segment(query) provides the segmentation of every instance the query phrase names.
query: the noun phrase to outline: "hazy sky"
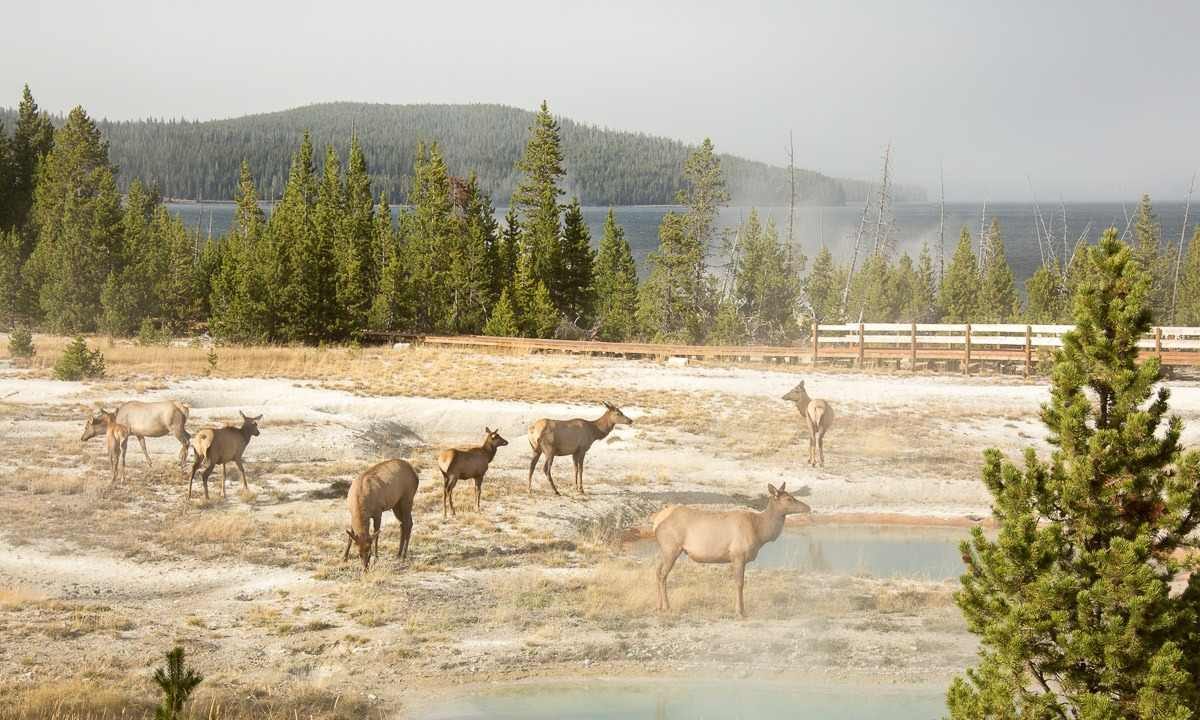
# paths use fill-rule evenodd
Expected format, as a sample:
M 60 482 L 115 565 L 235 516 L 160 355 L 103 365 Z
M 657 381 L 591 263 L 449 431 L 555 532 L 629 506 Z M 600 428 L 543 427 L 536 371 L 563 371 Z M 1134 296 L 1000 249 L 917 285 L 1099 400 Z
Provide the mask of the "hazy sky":
M 555 113 L 602 126 L 664 135 L 693 142 L 710 135 L 720 150 L 784 165 L 788 130 L 794 130 L 798 165 L 835 175 L 874 178 L 884 145 L 893 142 L 897 180 L 922 184 L 936 198 L 939 162 L 943 162 L 948 199 L 1027 200 L 1029 176 L 1040 199 L 1116 199 L 1147 191 L 1162 201 L 1181 201 L 1200 157 L 1200 1 L 1168 2 L 647 2 L 534 2 L 518 1 L 332 2 L 19 0 L 6 6 L 4 39 L 0 46 L 0 104 L 14 106 L 26 81 L 43 108 L 60 112 L 80 103 L 94 116 L 215 118 L 281 109 L 315 101 L 350 100 L 394 103 L 497 102 L 532 109 L 545 97 Z

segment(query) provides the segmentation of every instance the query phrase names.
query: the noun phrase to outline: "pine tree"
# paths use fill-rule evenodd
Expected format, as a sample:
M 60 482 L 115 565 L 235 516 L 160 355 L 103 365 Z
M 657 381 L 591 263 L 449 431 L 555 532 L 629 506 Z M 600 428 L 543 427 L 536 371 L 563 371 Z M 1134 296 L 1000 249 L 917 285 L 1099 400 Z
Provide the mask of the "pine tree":
M 503 289 L 499 299 L 492 309 L 491 313 L 483 329 L 483 334 L 491 336 L 506 336 L 510 337 L 520 335 L 520 330 L 516 321 L 515 313 L 507 289 Z
M 560 316 L 552 301 L 549 290 L 542 281 L 536 280 L 524 309 L 524 323 L 530 336 L 540 338 L 552 338 L 560 320 Z
M 891 322 L 895 320 L 901 300 L 903 296 L 897 294 L 897 283 L 892 269 L 884 253 L 871 253 L 853 279 L 847 308 L 848 318 L 854 321 L 877 322 Z M 911 259 L 908 267 L 911 274 Z
M 55 131 L 47 113 L 40 111 L 27 85 L 25 85 L 18 109 L 18 120 L 14 130 L 11 146 L 11 177 L 7 202 L 0 200 L 6 207 L 3 213 L 5 224 L 0 226 L 13 228 L 23 233 L 22 261 L 33 251 L 34 232 L 25 232 L 30 216 L 38 174 L 38 164 L 53 148 Z
M 472 176 L 466 184 L 459 214 L 449 234 L 449 264 L 446 281 L 449 285 L 448 329 L 460 333 L 478 333 L 486 321 L 490 310 L 493 267 L 489 263 L 489 247 L 495 243 L 495 230 L 494 211 L 489 200 L 479 190 L 476 177 Z
M 156 720 L 174 720 L 179 716 L 192 693 L 204 678 L 193 670 L 186 667 L 183 647 L 176 647 L 166 655 L 167 667 L 154 670 L 153 679 L 163 693 L 163 698 L 155 713 Z
M 1067 319 L 1067 301 L 1066 290 L 1061 281 L 1061 272 L 1058 265 L 1054 264 L 1040 266 L 1026 282 L 1026 304 L 1023 316 L 1026 322 L 1032 324 L 1057 324 Z
M 312 142 L 309 133 L 305 132 L 298 150 L 293 156 L 283 196 L 270 215 L 262 248 L 260 270 L 261 280 L 270 291 L 265 295 L 264 329 L 266 337 L 272 341 L 297 342 L 315 342 L 316 321 L 310 313 L 324 310 L 324 290 L 318 287 L 321 271 L 309 263 L 322 263 L 326 258 L 322 244 L 316 236 L 314 209 L 318 194 Z
M 31 313 L 33 302 L 22 272 L 23 265 L 21 256 L 23 247 L 21 236 L 15 228 L 0 231 L 0 326 L 9 327 L 20 318 L 28 318 Z
M 1197 226 L 1187 247 L 1180 273 L 1175 322 L 1189 326 L 1200 325 L 1200 226 Z
M 611 207 L 606 219 L 595 266 L 596 299 L 598 336 L 606 341 L 622 341 L 631 339 L 637 335 L 637 306 L 638 282 L 636 266 L 630 247 L 623 230 L 616 222 L 613 211 Z
M 659 227 L 659 247 L 648 255 L 649 274 L 639 293 L 638 321 L 645 333 L 660 342 L 703 343 L 711 317 L 711 300 L 715 293 L 711 279 L 707 274 L 696 274 L 697 267 L 703 267 L 704 248 L 698 243 L 695 235 L 688 233 L 686 216 L 671 211 L 664 215 Z
M 940 295 L 943 322 L 956 323 L 975 322 L 978 314 L 978 300 L 980 285 L 980 275 L 969 231 L 964 227 L 961 232 L 959 241 L 943 279 Z
M 677 193 L 676 203 L 686 207 L 685 220 L 685 231 L 692 237 L 691 241 L 703 248 L 705 252 L 716 250 L 717 232 L 717 221 L 720 209 L 729 202 L 730 197 L 727 190 L 719 158 L 710 139 L 706 137 L 699 147 L 690 154 L 684 166 L 681 189 Z M 697 272 L 707 272 L 702 266 Z
M 515 295 L 515 283 L 522 240 L 522 231 L 519 219 L 515 208 L 510 207 L 505 217 L 504 229 L 500 239 L 498 257 L 498 268 L 496 274 L 502 290 L 508 289 L 511 300 Z
M 153 221 L 155 235 L 158 240 L 162 271 L 154 285 L 154 300 L 155 316 L 161 319 L 163 331 L 177 333 L 184 331 L 189 324 L 200 317 L 202 296 L 197 292 L 196 276 L 197 272 L 197 259 L 196 248 L 200 238 L 184 226 L 181 220 L 170 212 L 166 207 L 159 205 L 156 210 Z
M 70 113 L 64 125 L 55 132 L 53 148 L 39 164 L 31 216 L 36 229 L 37 245 L 28 265 L 31 284 L 39 289 L 39 305 L 50 327 L 58 332 L 77 332 L 94 328 L 100 305 L 101 289 L 119 257 L 122 215 L 113 169 L 108 160 L 108 148 L 95 124 L 78 105 Z
M 727 296 L 721 299 L 718 305 L 708 337 L 710 343 L 716 345 L 738 345 L 746 343 L 751 337 L 742 313 L 735 298 Z
M 371 303 L 376 291 L 379 269 L 374 265 L 372 251 L 374 227 L 374 204 L 366 161 L 360 144 L 356 135 L 352 136 L 345 181 L 343 212 L 334 244 L 335 286 L 338 326 L 334 334 L 339 340 L 354 337 L 366 327 Z
M 1149 274 L 1150 284 L 1148 307 L 1160 321 L 1165 322 L 1169 311 L 1169 294 L 1170 260 L 1163 251 L 1161 244 L 1161 231 L 1149 195 L 1144 194 L 1140 200 L 1133 228 L 1135 258 Z
M 293 248 L 292 298 L 296 304 L 292 308 L 293 339 L 313 345 L 328 339 L 340 339 L 338 331 L 347 327 L 351 320 L 345 316 L 346 307 L 338 305 L 338 266 L 335 248 L 346 214 L 346 196 L 341 174 L 341 163 L 333 146 L 327 146 L 321 175 L 311 213 L 312 222 L 300 236 L 300 243 Z
M 841 286 L 831 252 L 823 245 L 814 260 L 812 268 L 806 280 L 804 291 L 811 314 L 820 322 L 829 323 L 841 320 L 839 313 Z
M 111 335 L 129 336 L 136 332 L 143 319 L 155 315 L 157 309 L 154 294 L 154 286 L 163 270 L 161 253 L 152 222 L 154 213 L 160 202 L 158 197 L 135 179 L 131 182 L 125 199 L 121 222 L 121 234 L 114 253 L 112 266 L 101 292 L 100 299 L 103 311 L 102 328 Z
M 396 330 L 412 324 L 414 313 L 405 263 L 406 254 L 401 245 L 396 231 L 392 224 L 391 211 L 385 195 L 381 194 L 375 217 L 373 240 L 373 253 L 381 268 L 380 277 L 370 311 L 369 323 L 372 328 L 380 330 Z
M 923 243 L 915 272 L 910 298 L 904 309 L 905 317 L 919 323 L 936 322 L 938 318 L 936 274 L 927 243 Z
M 559 183 L 565 175 L 559 125 L 550 114 L 544 100 L 530 130 L 530 137 L 517 169 L 523 176 L 512 197 L 511 206 L 517 209 L 523 227 L 521 253 L 529 256 L 534 278 L 548 287 L 557 308 L 563 311 L 567 308 L 565 286 L 562 276 L 563 263 L 560 238 L 561 234 L 559 197 L 562 193 Z
M 1019 314 L 1020 309 L 1012 270 L 1008 262 L 1004 244 L 998 219 L 994 217 L 984 239 L 987 247 L 986 260 L 980 270 L 981 285 L 977 303 L 976 315 L 971 321 L 983 323 L 989 322 L 1000 323 L 1009 322 Z
M 1172 593 L 1171 582 L 1184 577 L 1185 562 L 1176 553 L 1196 546 L 1188 537 L 1200 521 L 1200 454 L 1180 450 L 1181 420 L 1167 417 L 1169 391 L 1160 386 L 1160 363 L 1154 356 L 1139 362 L 1137 343 L 1151 326 L 1150 278 L 1112 228 L 1088 251 L 1088 268 L 1073 302 L 1075 326 L 1056 353 L 1050 400 L 1041 413 L 1055 451 L 1047 463 L 1029 448 L 1021 468 L 991 449 L 984 455 L 983 480 L 994 497 L 993 512 L 1001 528 L 995 541 L 976 529 L 962 547 L 967 569 L 956 599 L 972 631 L 981 637 L 980 664 L 953 682 L 947 697 L 951 718 L 1189 718 L 1200 704 L 1200 576 L 1192 575 L 1182 593 Z
M 796 271 L 791 254 L 780 241 L 773 219 L 769 220 L 765 228 L 760 228 L 757 212 L 753 210 L 741 231 L 742 239 L 735 267 L 734 301 L 745 329 L 745 335 L 750 342 L 784 344 L 799 336 L 796 310 L 801 296 L 800 274 Z
M 213 332 L 219 337 L 245 342 L 259 342 L 273 338 L 270 292 L 278 278 L 277 273 L 285 259 L 277 256 L 265 232 L 267 226 L 249 164 L 242 161 L 233 222 L 219 257 L 219 265 L 213 278 L 209 302 Z
M 590 326 L 595 298 L 595 287 L 594 272 L 595 254 L 591 247 L 589 230 L 584 220 L 581 207 L 577 198 L 568 205 L 564 216 L 561 249 L 561 269 L 560 273 L 561 287 L 561 309 L 566 318 L 581 327 Z

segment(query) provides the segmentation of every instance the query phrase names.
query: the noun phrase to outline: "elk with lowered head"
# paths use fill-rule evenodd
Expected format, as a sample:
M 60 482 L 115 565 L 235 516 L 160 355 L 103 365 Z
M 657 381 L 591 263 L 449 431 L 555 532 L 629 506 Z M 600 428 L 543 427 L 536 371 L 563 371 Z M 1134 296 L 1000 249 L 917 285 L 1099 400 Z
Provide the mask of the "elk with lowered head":
M 447 517 L 447 508 L 452 516 L 456 514 L 453 501 L 453 492 L 458 479 L 474 479 L 476 512 L 480 512 L 480 500 L 483 478 L 499 447 L 507 445 L 508 441 L 501 436 L 497 430 L 493 430 L 485 426 L 485 437 L 481 446 L 470 448 L 452 448 L 441 450 L 436 461 L 444 479 L 443 490 L 443 517 Z
M 809 462 L 810 466 L 824 466 L 823 447 L 823 439 L 826 432 L 832 425 L 834 414 L 829 403 L 822 399 L 812 399 L 806 391 L 803 379 L 799 384 L 781 398 L 794 402 L 802 417 L 809 431 L 810 441 L 810 451 Z
M 665 582 L 680 553 L 684 552 L 694 561 L 702 563 L 728 563 L 732 565 L 736 586 L 735 613 L 740 619 L 745 617 L 743 594 L 745 565 L 755 559 L 762 546 L 778 538 L 788 514 L 811 512 L 811 508 L 787 492 L 785 482 L 778 489 L 768 483 L 769 498 L 766 509 L 760 512 L 744 509 L 720 511 L 693 508 L 679 505 L 669 505 L 652 517 L 653 531 L 660 550 L 657 568 L 658 611 L 670 610 Z
M 190 437 L 186 429 L 186 424 L 190 409 L 188 405 L 176 401 L 164 400 L 152 402 L 130 401 L 119 406 L 115 412 L 115 422 L 128 428 L 128 434 L 137 439 L 149 465 L 151 462 L 145 442 L 146 437 L 156 438 L 170 435 L 176 438 L 181 446 L 179 457 L 181 471 L 185 469 Z M 85 429 L 85 440 L 106 431 L 102 424 L 95 427 L 90 435 Z M 92 424 L 97 421 L 93 417 Z
M 383 513 L 390 509 L 403 526 L 397 558 L 402 559 L 406 557 L 413 524 L 412 513 L 413 504 L 419 483 L 419 478 L 410 463 L 401 459 L 392 459 L 374 465 L 353 481 L 346 497 L 350 515 L 350 526 L 347 530 L 348 539 L 342 562 L 348 560 L 351 543 L 356 546 L 365 571 L 369 566 L 372 555 L 378 555 L 378 542 Z
M 85 426 L 81 441 L 85 442 L 91 438 L 103 432 L 106 438 L 106 444 L 112 472 L 112 477 L 110 482 L 115 483 L 118 475 L 118 464 L 122 480 L 127 479 L 125 465 L 127 446 L 130 433 L 128 426 L 117 421 L 117 413 L 101 409 L 96 416 L 90 416 Z
M 220 428 L 205 428 L 198 431 L 192 439 L 191 443 L 196 455 L 189 477 L 189 499 L 192 495 L 192 488 L 196 472 L 203 466 L 202 478 L 205 499 L 209 499 L 208 488 L 208 478 L 218 464 L 222 466 L 222 497 L 225 497 L 226 463 L 233 462 L 237 466 L 243 482 L 243 488 L 248 490 L 247 478 L 242 461 L 244 452 L 251 438 L 260 434 L 257 423 L 263 416 L 250 417 L 239 411 L 243 421 L 241 426 L 227 426 Z
M 544 473 L 554 493 L 560 495 L 550 473 L 554 457 L 568 455 L 573 457 L 576 491 L 584 495 L 582 478 L 584 458 L 594 442 L 608 436 L 615 426 L 622 424 L 632 425 L 633 421 L 612 403 L 604 402 L 607 411 L 597 420 L 575 419 L 565 420 L 539 419 L 529 427 L 528 438 L 534 454 L 530 462 L 528 478 L 529 492 L 532 493 L 532 478 L 539 458 L 545 455 Z

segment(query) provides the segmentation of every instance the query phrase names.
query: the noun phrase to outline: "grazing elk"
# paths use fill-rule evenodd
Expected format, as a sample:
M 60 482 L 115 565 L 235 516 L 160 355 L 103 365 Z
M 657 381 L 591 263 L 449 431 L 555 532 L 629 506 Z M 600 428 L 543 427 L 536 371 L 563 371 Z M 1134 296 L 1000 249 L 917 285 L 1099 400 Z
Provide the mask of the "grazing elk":
M 451 515 L 456 515 L 453 500 L 453 492 L 458 479 L 474 479 L 476 512 L 480 512 L 480 500 L 483 478 L 499 447 L 508 445 L 508 441 L 501 436 L 498 431 L 485 427 L 485 437 L 481 446 L 466 449 L 452 448 L 441 450 L 436 461 L 443 476 L 443 517 L 447 517 L 447 508 Z
M 560 494 L 552 479 L 551 468 L 554 458 L 558 456 L 571 455 L 574 463 L 575 485 L 579 494 L 583 495 L 583 465 L 585 456 L 594 441 L 607 437 L 617 424 L 634 424 L 619 408 L 608 402 L 604 402 L 607 411 L 595 421 L 582 419 L 558 420 L 540 419 L 531 425 L 527 435 L 534 454 L 530 462 L 528 478 L 529 490 L 532 494 L 532 478 L 539 458 L 544 455 L 546 459 L 543 470 L 552 489 L 556 495 Z
M 830 405 L 827 401 L 820 399 L 813 399 L 808 396 L 803 379 L 799 384 L 781 398 L 794 402 L 808 427 L 810 438 L 810 448 L 809 465 L 814 466 L 819 465 L 824 467 L 823 440 L 825 434 L 832 425 L 834 414 Z
M 392 459 L 374 465 L 353 481 L 346 498 L 350 514 L 350 526 L 347 530 L 348 539 L 342 562 L 348 560 L 351 544 L 356 545 L 365 571 L 369 566 L 372 554 L 378 555 L 378 543 L 383 513 L 390 508 L 402 525 L 402 533 L 397 558 L 402 559 L 406 558 L 413 525 L 412 510 L 414 499 L 418 489 L 419 479 L 413 467 L 403 459 Z
M 787 514 L 811 512 L 811 508 L 788 493 L 784 482 L 778 489 L 768 483 L 769 498 L 766 509 L 760 512 L 743 509 L 720 511 L 699 509 L 678 505 L 670 505 L 652 516 L 653 531 L 661 553 L 657 567 L 658 611 L 669 610 L 666 581 L 680 553 L 684 552 L 694 561 L 702 563 L 731 563 L 737 588 L 735 610 L 739 618 L 745 618 L 743 595 L 745 565 L 755 559 L 762 546 L 779 538 Z
M 85 442 L 103 432 L 106 438 L 106 444 L 112 471 L 112 478 L 110 482 L 115 483 L 118 475 L 118 464 L 120 471 L 120 475 L 123 480 L 127 480 L 126 469 L 126 457 L 127 445 L 130 434 L 128 426 L 117 421 L 117 413 L 101 409 L 97 415 L 89 418 L 80 441 Z
M 204 465 L 202 476 L 205 500 L 209 499 L 208 488 L 208 479 L 218 463 L 222 468 L 222 497 L 225 497 L 226 463 L 233 462 L 237 466 L 243 482 L 243 488 L 248 490 L 247 478 L 242 461 L 243 454 L 251 438 L 260 434 L 257 423 L 263 416 L 250 417 L 239 411 L 243 421 L 241 426 L 227 426 L 220 428 L 205 428 L 198 431 L 192 439 L 191 443 L 196 455 L 189 477 L 189 500 L 192 496 L 192 489 L 195 473 Z
M 190 437 L 186 429 L 186 424 L 190 410 L 188 405 L 176 401 L 164 400 L 152 402 L 130 401 L 119 406 L 116 411 L 116 422 L 127 427 L 129 435 L 137 439 L 148 464 L 152 464 L 145 442 L 145 437 L 155 438 L 170 435 L 176 438 L 181 446 L 179 461 L 181 470 L 185 470 Z

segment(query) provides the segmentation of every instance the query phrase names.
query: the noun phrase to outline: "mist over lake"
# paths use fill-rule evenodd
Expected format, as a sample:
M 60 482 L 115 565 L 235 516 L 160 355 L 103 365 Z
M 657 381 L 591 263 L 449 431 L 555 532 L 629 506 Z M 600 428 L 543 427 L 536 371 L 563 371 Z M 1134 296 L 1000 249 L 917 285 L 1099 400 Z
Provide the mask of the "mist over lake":
M 862 204 L 836 207 L 800 207 L 796 208 L 792 244 L 811 261 L 822 245 L 827 245 L 839 261 L 849 259 L 862 215 Z M 1061 206 L 1041 205 L 1041 217 L 1056 239 L 1055 251 L 1059 259 L 1069 255 L 1071 249 L 1062 247 L 1064 215 L 1070 246 L 1083 234 L 1086 240 L 1094 243 L 1104 228 L 1112 226 L 1123 232 L 1136 211 L 1136 199 L 1124 204 L 1112 202 L 1071 202 Z M 1020 289 L 1040 264 L 1035 208 L 1031 203 L 987 203 L 985 226 L 994 217 L 1000 221 L 1009 261 Z M 936 202 L 894 204 L 895 222 L 891 237 L 898 254 L 906 252 L 915 258 L 927 242 L 936 267 L 940 208 Z M 646 257 L 658 245 L 658 227 L 664 214 L 679 207 L 661 206 L 620 206 L 613 208 L 618 223 L 623 227 L 643 278 L 647 271 Z M 204 236 L 218 237 L 228 232 L 235 206 L 231 203 L 170 203 L 166 205 L 190 228 L 199 229 Z M 945 258 L 948 263 L 961 229 L 966 226 L 977 243 L 985 203 L 946 203 L 945 208 L 944 238 Z M 1184 202 L 1155 202 L 1154 208 L 1162 231 L 1162 241 L 1174 249 L 1178 245 L 1185 208 Z M 609 207 L 584 206 L 583 213 L 592 235 L 593 247 L 599 244 Z M 722 228 L 735 228 L 748 218 L 752 207 L 725 207 L 718 220 Z M 769 217 L 777 223 L 781 239 L 786 238 L 788 207 L 757 208 L 764 224 Z M 863 246 L 869 248 L 873 230 L 874 216 L 870 216 Z M 1193 227 L 1200 222 L 1200 208 L 1194 208 L 1187 223 Z M 501 223 L 508 207 L 496 207 L 496 217 Z M 392 207 L 393 216 L 399 215 L 399 207 Z M 271 205 L 264 204 L 264 210 L 270 213 Z

